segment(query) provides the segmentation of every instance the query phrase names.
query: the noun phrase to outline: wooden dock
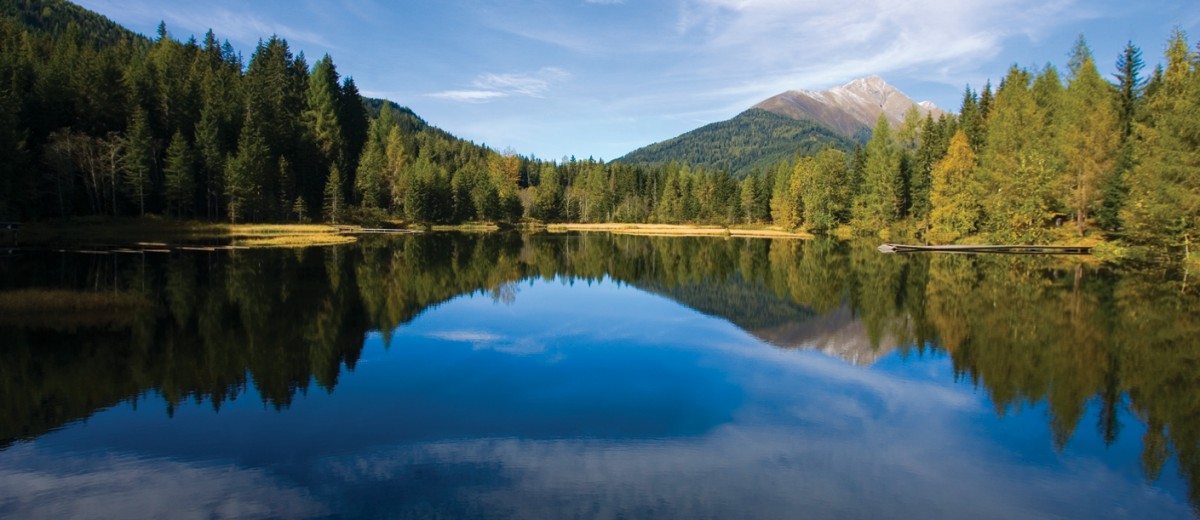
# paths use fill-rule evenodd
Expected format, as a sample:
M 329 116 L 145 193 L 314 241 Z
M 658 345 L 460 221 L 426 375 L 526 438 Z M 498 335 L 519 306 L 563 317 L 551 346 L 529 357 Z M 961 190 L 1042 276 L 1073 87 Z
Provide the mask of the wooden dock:
M 1086 255 L 1091 254 L 1091 247 L 1082 246 L 1017 245 L 945 245 L 941 246 L 921 245 L 885 244 L 879 245 L 878 250 L 883 253 L 941 252 L 946 253 L 969 254 L 1042 254 L 1065 255 Z

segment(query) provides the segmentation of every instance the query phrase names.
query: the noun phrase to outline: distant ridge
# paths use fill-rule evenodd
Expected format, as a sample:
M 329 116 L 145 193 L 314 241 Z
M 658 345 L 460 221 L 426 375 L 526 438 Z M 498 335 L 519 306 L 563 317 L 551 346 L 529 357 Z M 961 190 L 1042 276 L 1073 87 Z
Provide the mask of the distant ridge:
M 853 137 L 864 128 L 871 129 L 882 112 L 895 125 L 899 124 L 910 107 L 916 105 L 922 116 L 931 113 L 936 117 L 944 112 L 929 101 L 916 102 L 878 76 L 870 76 L 854 80 L 844 85 L 819 92 L 796 90 L 785 92 L 758 103 L 754 107 L 799 120 L 813 120 L 822 123 L 846 137 Z
M 763 170 L 798 154 L 813 154 L 830 146 L 842 149 L 852 149 L 855 141 L 839 134 L 827 126 L 813 120 L 799 120 L 757 108 L 752 108 L 728 120 L 710 124 L 671 139 L 640 148 L 616 160 L 616 162 L 643 164 L 661 164 L 676 161 L 708 169 L 727 170 L 742 178 L 754 169 Z
M 622 163 L 661 164 L 675 161 L 709 169 L 728 170 L 738 177 L 743 177 L 755 169 L 764 169 L 800 154 L 811 155 L 828 146 L 850 151 L 857 142 L 866 142 L 879 115 L 884 114 L 893 125 L 899 125 L 908 109 L 915 105 L 922 116 L 926 114 L 941 115 L 943 111 L 930 102 L 916 102 L 877 76 L 870 76 L 821 92 L 801 90 L 788 91 L 762 101 L 731 119 L 707 125 L 667 140 L 637 149 L 615 160 Z

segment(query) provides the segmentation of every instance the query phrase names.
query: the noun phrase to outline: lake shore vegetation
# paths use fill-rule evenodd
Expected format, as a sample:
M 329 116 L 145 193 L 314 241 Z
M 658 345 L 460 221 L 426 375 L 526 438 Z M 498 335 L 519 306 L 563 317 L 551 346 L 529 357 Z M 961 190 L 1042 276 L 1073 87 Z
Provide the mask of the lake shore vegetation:
M 173 220 L 242 223 L 354 223 L 372 227 L 394 220 L 422 227 L 482 222 L 504 227 L 526 221 L 546 223 L 719 226 L 733 235 L 745 227 L 785 234 L 867 235 L 927 243 L 1101 243 L 1129 258 L 1193 262 L 1200 221 L 1200 62 L 1181 29 L 1170 35 L 1161 65 L 1146 73 L 1141 50 L 1131 42 L 1117 58 L 1110 82 L 1081 35 L 1063 72 L 1049 64 L 1037 71 L 1013 66 L 996 88 L 966 89 L 958 113 L 921 117 L 914 108 L 897 128 L 881 118 L 867 144 L 851 149 L 832 147 L 735 177 L 727 170 L 708 170 L 679 163 L 629 164 L 571 157 L 549 160 L 496 151 L 442 131 L 391 101 L 364 98 L 328 55 L 312 61 L 275 35 L 261 41 L 246 60 L 213 32 L 179 41 L 161 24 L 155 38 L 143 37 L 70 3 L 47 1 L 22 3 L 0 21 L 0 220 L 23 222 L 145 216 Z

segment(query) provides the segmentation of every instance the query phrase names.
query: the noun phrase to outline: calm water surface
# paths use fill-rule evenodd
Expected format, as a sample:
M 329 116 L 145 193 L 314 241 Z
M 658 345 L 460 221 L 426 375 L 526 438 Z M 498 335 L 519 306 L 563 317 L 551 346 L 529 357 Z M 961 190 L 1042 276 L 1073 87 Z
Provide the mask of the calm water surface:
M 881 255 L 868 244 L 590 235 L 433 234 L 368 240 L 346 247 L 131 255 L 88 255 L 29 251 L 0 261 L 0 518 L 382 518 L 1194 518 L 1200 498 L 1200 296 L 1169 271 L 1118 272 L 1060 257 Z

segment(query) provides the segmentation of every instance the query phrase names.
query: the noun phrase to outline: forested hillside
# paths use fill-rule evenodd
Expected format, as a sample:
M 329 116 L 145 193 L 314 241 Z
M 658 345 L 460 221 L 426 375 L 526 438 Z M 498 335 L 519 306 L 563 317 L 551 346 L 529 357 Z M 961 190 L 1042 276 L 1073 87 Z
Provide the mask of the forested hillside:
M 668 140 L 641 148 L 616 160 L 631 164 L 663 164 L 676 161 L 706 168 L 731 171 L 735 177 L 743 178 L 753 170 L 764 170 L 781 162 L 793 160 L 797 155 L 812 155 L 823 149 L 831 147 L 850 152 L 854 147 L 854 142 L 838 134 L 826 126 L 810 120 L 798 120 L 756 108 L 752 108 L 728 120 L 710 124 Z
M 584 160 L 540 161 L 493 151 L 427 125 L 410 111 L 383 100 L 363 100 L 351 78 L 342 76 L 328 55 L 311 63 L 279 37 L 265 37 L 246 61 L 211 31 L 201 39 L 177 40 L 162 26 L 153 40 L 115 29 L 108 20 L 57 0 L 6 0 L 0 16 L 0 220 L 26 220 L 101 215 L 155 215 L 237 221 L 404 221 L 410 224 L 534 220 L 546 221 L 768 224 L 820 233 L 841 229 L 863 234 L 905 233 L 912 240 L 1034 242 L 1089 237 L 1115 239 L 1161 257 L 1189 256 L 1200 226 L 1200 60 L 1181 30 L 1171 34 L 1160 66 L 1145 74 L 1141 51 L 1131 42 L 1116 60 L 1109 82 L 1081 37 L 1063 73 L 1049 64 L 1036 72 L 1013 66 L 996 90 L 966 91 L 959 113 L 933 118 L 911 110 L 897 130 L 881 119 L 868 142 L 850 152 L 847 141 L 755 110 L 727 125 L 709 125 L 696 141 L 670 143 L 695 155 L 701 167 L 677 162 L 649 166 Z M 734 135 L 792 135 L 805 156 L 793 160 L 791 151 L 756 146 Z

